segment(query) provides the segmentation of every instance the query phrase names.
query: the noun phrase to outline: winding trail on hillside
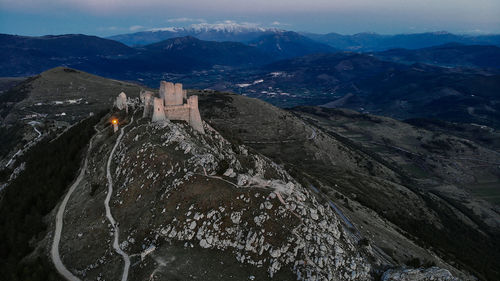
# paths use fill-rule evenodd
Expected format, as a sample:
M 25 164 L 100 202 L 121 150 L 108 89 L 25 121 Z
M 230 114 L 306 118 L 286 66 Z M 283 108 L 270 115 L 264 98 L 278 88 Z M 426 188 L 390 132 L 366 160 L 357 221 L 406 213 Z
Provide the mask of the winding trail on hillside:
M 59 250 L 59 244 L 61 236 L 63 224 L 63 218 L 65 209 L 71 195 L 76 188 L 80 183 L 84 176 L 87 166 L 87 157 L 79 175 L 73 184 L 70 188 L 63 200 L 60 206 L 56 216 L 56 224 L 53 242 L 51 249 L 51 257 L 56 269 L 65 279 L 73 281 L 76 280 L 81 280 L 73 275 L 64 265 L 60 257 Z
M 38 140 L 42 137 L 42 133 L 33 125 L 32 126 L 33 128 L 38 135 L 34 140 L 32 140 L 21 149 L 18 150 L 10 159 L 5 166 L 7 168 L 13 163 L 15 158 L 19 155 L 21 154 L 21 155 L 35 144 L 36 144 Z
M 33 128 L 38 135 L 37 139 L 41 137 L 42 137 L 42 133 L 35 127 L 37 126 L 32 125 Z
M 75 276 L 66 268 L 62 262 L 59 251 L 59 245 L 61 237 L 63 225 L 63 219 L 66 206 L 72 194 L 83 178 L 88 164 L 88 156 L 91 150 L 94 137 L 98 134 L 96 134 L 91 138 L 89 142 L 89 146 L 86 154 L 84 164 L 80 171 L 79 175 L 66 194 L 60 206 L 56 215 L 56 223 L 54 237 L 51 249 L 51 257 L 56 269 L 64 278 L 68 280 L 74 281 L 81 280 Z M 100 132 L 93 126 L 97 133 Z
M 108 183 L 108 192 L 104 203 L 106 211 L 106 216 L 108 220 L 114 228 L 114 238 L 113 247 L 118 254 L 122 256 L 124 262 L 124 266 L 121 281 L 127 281 L 130 264 L 130 257 L 120 248 L 119 243 L 119 229 L 118 224 L 113 217 L 111 211 L 109 204 L 113 191 L 113 182 L 110 170 L 111 170 L 111 165 L 112 159 L 117 147 L 118 147 L 124 134 L 125 127 L 126 128 L 133 123 L 134 119 L 133 114 L 130 123 L 125 126 L 121 128 L 120 134 L 117 139 L 108 159 L 107 164 L 106 170 Z

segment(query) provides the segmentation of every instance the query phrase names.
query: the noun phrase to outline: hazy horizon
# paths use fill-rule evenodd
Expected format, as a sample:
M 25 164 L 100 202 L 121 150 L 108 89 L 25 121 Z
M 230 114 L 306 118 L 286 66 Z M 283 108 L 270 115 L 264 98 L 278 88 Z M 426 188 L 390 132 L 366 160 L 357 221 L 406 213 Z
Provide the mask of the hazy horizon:
M 277 0 L 269 3 L 265 0 L 245 1 L 216 0 L 209 2 L 198 0 L 173 0 L 166 3 L 159 0 L 145 0 L 140 2 L 129 0 L 89 0 L 85 1 L 69 0 L 0 0 L 0 33 L 37 36 L 41 35 L 78 33 L 101 36 L 106 36 L 143 31 L 156 28 L 188 26 L 203 23 L 211 24 L 228 22 L 251 25 L 262 27 L 270 27 L 301 32 L 353 34 L 367 32 L 382 34 L 416 33 L 445 31 L 456 34 L 500 34 L 500 1 L 490 0 L 478 0 L 473 3 L 466 0 L 443 0 L 438 2 L 429 0 L 412 1 L 384 0 L 375 2 L 367 0 L 336 1 L 318 0 L 305 1 L 299 0 Z

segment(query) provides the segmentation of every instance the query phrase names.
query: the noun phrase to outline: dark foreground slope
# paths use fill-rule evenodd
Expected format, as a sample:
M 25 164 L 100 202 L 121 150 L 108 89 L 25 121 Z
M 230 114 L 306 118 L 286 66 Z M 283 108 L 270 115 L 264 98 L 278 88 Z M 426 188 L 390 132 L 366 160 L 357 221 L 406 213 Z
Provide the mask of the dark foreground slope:
M 498 154 L 467 140 L 443 134 L 417 129 L 390 119 L 326 109 L 305 108 L 290 112 L 280 110 L 257 100 L 229 94 L 205 93 L 199 101 L 203 118 L 228 138 L 250 146 L 286 167 L 289 172 L 319 194 L 341 206 L 358 230 L 369 237 L 371 242 L 386 253 L 397 263 L 409 263 L 416 260 L 420 263 L 436 262 L 436 260 L 417 250 L 419 245 L 427 249 L 431 247 L 445 260 L 477 274 L 481 278 L 493 280 L 498 278 L 498 207 L 473 195 L 478 184 L 488 178 L 492 180 L 492 192 L 497 192 L 493 186 L 498 183 L 499 172 L 495 163 L 500 163 Z
M 0 274 L 4 280 L 61 280 L 60 276 L 54 271 L 53 266 L 42 248 L 38 247 L 39 240 L 48 233 L 53 232 L 48 227 L 46 216 L 55 208 L 68 187 L 76 176 L 88 142 L 94 132 L 94 127 L 103 115 L 97 115 L 79 123 L 57 138 L 46 137 L 18 159 L 23 168 L 17 171 L 18 176 L 11 180 L 5 189 L 0 190 L 0 239 Z M 3 165 L 0 174 L 7 177 L 6 172 Z M 5 178 L 1 177 L 0 182 L 4 182 Z

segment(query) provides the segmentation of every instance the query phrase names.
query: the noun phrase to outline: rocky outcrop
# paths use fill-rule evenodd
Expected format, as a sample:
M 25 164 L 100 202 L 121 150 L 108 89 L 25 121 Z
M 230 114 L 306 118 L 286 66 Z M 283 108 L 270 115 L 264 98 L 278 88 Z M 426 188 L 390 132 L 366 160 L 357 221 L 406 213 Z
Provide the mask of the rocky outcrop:
M 277 165 L 258 155 L 252 154 L 244 147 L 234 147 L 213 129 L 206 127 L 204 136 L 190 134 L 187 126 L 170 122 L 148 124 L 127 137 L 139 140 L 136 153 L 129 153 L 125 146 L 116 155 L 121 160 L 117 172 L 119 176 L 116 180 L 124 183 L 127 189 L 135 193 L 140 191 L 128 183 L 132 177 L 136 183 L 149 182 L 142 190 L 155 190 L 155 182 L 164 183 L 161 197 L 165 199 L 165 214 L 175 212 L 162 221 L 162 226 L 150 226 L 149 231 L 157 242 L 152 242 L 155 248 L 161 247 L 161 240 L 183 243 L 189 247 L 198 247 L 230 253 L 238 262 L 266 269 L 270 278 L 283 269 L 293 270 L 299 280 L 371 280 L 371 266 L 358 248 L 357 241 L 343 227 L 341 222 L 329 206 L 321 203 L 305 188 Z M 169 148 L 184 154 L 178 163 L 164 163 L 172 168 L 161 169 L 161 173 L 141 163 L 151 162 L 158 164 L 155 159 L 172 159 L 173 155 L 161 153 L 162 147 Z M 152 135 L 158 135 L 161 142 L 140 142 Z M 207 194 L 194 201 L 188 194 L 202 192 Z M 218 200 L 214 202 L 209 199 L 212 193 L 220 194 Z M 214 186 L 211 192 L 200 186 L 193 189 L 199 183 L 203 186 Z M 183 171 L 174 167 L 183 162 Z M 157 151 L 156 155 L 151 156 L 149 151 Z M 224 163 L 229 164 L 220 171 Z M 147 179 L 152 176 L 153 183 Z

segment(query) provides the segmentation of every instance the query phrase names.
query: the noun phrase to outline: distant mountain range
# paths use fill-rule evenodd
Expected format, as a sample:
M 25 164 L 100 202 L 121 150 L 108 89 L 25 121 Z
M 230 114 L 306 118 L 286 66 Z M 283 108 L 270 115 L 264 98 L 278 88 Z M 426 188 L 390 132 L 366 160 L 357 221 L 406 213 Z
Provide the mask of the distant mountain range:
M 320 43 L 294 32 L 276 32 L 278 33 L 269 34 L 261 36 L 249 42 L 249 46 L 254 46 L 272 57 L 281 59 L 301 56 L 314 53 L 330 53 L 338 51 L 338 50 L 328 45 Z
M 33 75 L 51 68 L 59 66 L 70 66 L 97 74 L 123 78 L 123 73 L 150 72 L 185 72 L 210 69 L 215 66 L 236 67 L 257 67 L 280 59 L 289 58 L 320 52 L 334 52 L 334 49 L 324 44 L 319 43 L 293 32 L 286 32 L 260 36 L 250 45 L 239 42 L 232 42 L 204 41 L 191 36 L 178 37 L 169 39 L 149 45 L 133 48 L 116 41 L 92 36 L 80 35 L 71 35 L 33 37 L 6 35 L 0 35 L 2 56 L 0 60 L 0 76 L 24 76 Z
M 108 77 L 140 82 L 149 86 L 157 85 L 158 81 L 166 78 L 185 83 L 188 87 L 205 88 L 235 92 L 262 99 L 282 107 L 302 105 L 323 105 L 329 107 L 343 107 L 402 119 L 426 117 L 458 122 L 470 122 L 500 127 L 498 115 L 500 101 L 497 91 L 500 87 L 500 48 L 495 46 L 465 45 L 457 43 L 419 49 L 396 49 L 369 53 L 345 52 L 293 32 L 277 32 L 266 34 L 254 29 L 260 36 L 246 43 L 207 41 L 190 36 L 178 37 L 139 47 L 131 47 L 113 40 L 83 35 L 70 35 L 35 37 L 0 35 L 0 52 L 0 76 L 29 76 L 57 66 L 66 66 Z M 222 33 L 232 34 L 237 31 L 221 29 Z M 433 36 L 452 36 L 440 33 Z
M 495 68 L 500 69 L 500 47 L 495 46 L 473 45 L 465 45 L 454 43 L 450 43 L 444 45 L 414 50 L 404 49 L 393 49 L 373 54 L 379 58 L 401 63 L 414 63 L 418 62 L 440 66 L 453 67 L 461 66 L 465 67 Z
M 344 50 L 368 52 L 375 51 L 381 51 L 395 48 L 416 49 L 423 48 L 451 43 L 457 43 L 471 45 L 491 45 L 500 46 L 500 35 L 481 35 L 477 36 L 469 35 L 458 35 L 446 32 L 430 32 L 428 33 L 405 34 L 389 35 L 382 35 L 374 33 L 360 33 L 352 35 L 343 35 L 335 33 L 321 34 L 304 33 L 304 35 L 319 42 L 327 44 L 335 48 Z
M 442 31 L 438 32 L 432 32 L 409 34 L 383 35 L 375 33 L 361 33 L 350 35 L 343 35 L 336 33 L 321 34 L 309 33 L 301 33 L 301 35 L 313 40 L 330 46 L 336 49 L 350 51 L 374 52 L 397 48 L 414 49 L 423 48 L 451 43 L 457 43 L 469 45 L 491 45 L 500 46 L 500 35 L 460 35 Z M 218 24 L 196 24 L 189 27 L 169 27 L 127 34 L 116 35 L 107 38 L 121 42 L 130 46 L 147 45 L 175 37 L 192 36 L 202 40 L 217 41 L 231 41 L 247 43 L 251 42 L 255 43 L 258 38 L 264 35 L 271 35 L 279 33 L 287 33 L 287 31 L 274 28 L 266 28 L 250 25 L 245 25 L 234 23 L 222 23 Z
M 124 34 L 108 37 L 108 39 L 115 40 L 131 46 L 135 46 L 146 45 L 178 37 L 191 36 L 202 40 L 215 41 L 224 41 L 247 42 L 255 39 L 261 36 L 269 34 L 273 34 L 280 31 L 279 29 L 271 28 L 264 28 L 251 25 L 246 25 L 234 23 L 209 24 L 203 23 L 201 24 L 195 24 L 188 27 L 173 27 L 159 28 L 147 31 L 143 31 L 129 34 Z
M 139 50 L 142 52 L 136 57 L 145 62 L 163 63 L 166 65 L 173 62 L 182 65 L 190 65 L 192 69 L 201 69 L 210 68 L 215 65 L 232 66 L 250 66 L 261 65 L 273 60 L 271 56 L 257 48 L 237 42 L 227 42 L 205 41 L 189 36 L 166 40 L 145 46 Z
M 127 57 L 137 52 L 136 50 L 118 42 L 93 36 L 75 34 L 35 37 L 0 34 L 0 76 L 27 76 L 37 74 L 51 68 L 63 65 L 76 65 L 91 60 L 96 61 L 107 58 L 118 58 Z

